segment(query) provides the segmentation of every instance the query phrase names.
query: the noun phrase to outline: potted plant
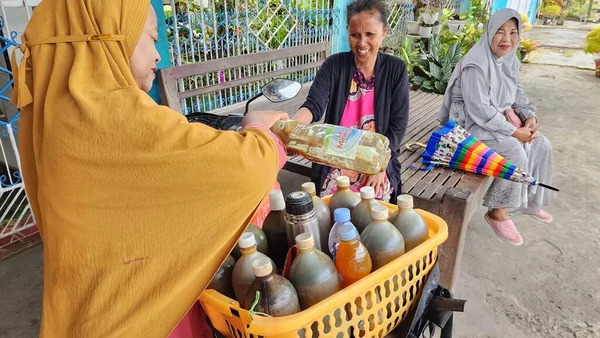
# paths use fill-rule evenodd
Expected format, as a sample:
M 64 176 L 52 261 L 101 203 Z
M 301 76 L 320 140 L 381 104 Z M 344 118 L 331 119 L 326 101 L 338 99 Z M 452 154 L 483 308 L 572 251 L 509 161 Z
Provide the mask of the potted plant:
M 424 38 L 428 38 L 431 37 L 434 24 L 430 24 L 422 23 L 419 28 L 419 35 Z
M 520 43 L 519 52 L 520 50 L 520 60 L 524 62 L 525 59 L 527 55 L 535 50 L 539 47 L 540 43 L 537 41 L 531 39 L 527 39 L 521 38 Z
M 421 13 L 421 17 L 424 24 L 431 25 L 435 24 L 439 16 L 439 9 L 437 8 L 433 8 L 428 6 L 424 8 L 423 8 Z
M 554 20 L 554 19 L 561 15 L 562 9 L 559 5 L 551 5 L 543 7 L 542 10 L 542 15 L 543 15 L 545 19 L 543 23 L 544 25 L 548 25 L 555 21 Z
M 457 14 L 452 17 L 452 20 L 447 20 L 447 25 L 449 30 L 452 34 L 456 35 L 460 34 L 463 30 L 466 24 L 466 16 L 465 14 L 459 15 Z
M 584 48 L 584 52 L 588 54 L 592 54 L 595 61 L 596 77 L 600 77 L 600 26 L 596 26 L 590 31 L 586 37 L 585 47 Z
M 413 3 L 413 20 L 410 20 L 406 21 L 407 25 L 407 34 L 412 35 L 418 35 L 419 33 L 419 24 L 418 17 L 419 9 L 419 5 L 418 1 L 415 0 Z
M 436 21 L 433 25 L 432 30 L 432 34 L 437 35 L 440 33 L 442 25 L 440 21 Z

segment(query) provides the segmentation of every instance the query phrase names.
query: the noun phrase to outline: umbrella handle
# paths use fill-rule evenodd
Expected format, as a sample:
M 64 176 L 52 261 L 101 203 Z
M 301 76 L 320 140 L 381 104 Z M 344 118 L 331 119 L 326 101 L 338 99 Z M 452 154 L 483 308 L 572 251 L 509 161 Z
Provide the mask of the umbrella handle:
M 412 148 L 414 146 L 418 146 L 424 148 L 428 147 L 426 145 L 426 144 L 419 142 L 409 142 L 405 144 L 405 148 L 408 150 L 413 151 L 417 150 Z

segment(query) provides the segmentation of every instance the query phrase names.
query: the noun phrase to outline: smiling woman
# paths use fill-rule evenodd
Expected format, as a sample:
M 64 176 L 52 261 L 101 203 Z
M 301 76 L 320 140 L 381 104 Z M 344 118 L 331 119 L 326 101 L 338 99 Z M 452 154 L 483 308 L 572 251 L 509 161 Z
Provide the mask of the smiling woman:
M 392 158 L 388 165 L 386 172 L 374 175 L 364 175 L 344 170 L 313 164 L 312 169 L 312 180 L 320 190 L 320 195 L 333 194 L 336 189 L 336 177 L 343 175 L 350 177 L 352 190 L 357 191 L 364 186 L 372 186 L 375 190 L 377 199 L 393 202 L 401 189 L 400 176 L 400 165 L 397 159 L 398 149 L 406 130 L 409 106 L 409 87 L 406 64 L 397 57 L 380 52 L 381 44 L 388 31 L 387 19 L 389 11 L 385 0 L 356 0 L 348 5 L 347 13 L 348 37 L 351 51 L 332 55 L 324 62 L 313 83 L 306 101 L 294 118 L 304 123 L 320 121 L 325 114 L 325 123 L 374 131 L 384 135 L 389 139 Z
M 520 75 L 521 64 L 516 55 L 519 44 L 521 28 L 521 16 L 516 10 L 504 9 L 497 12 L 490 18 L 486 31 L 481 38 L 457 65 L 449 81 L 439 119 L 444 123 L 449 119 L 455 121 L 478 139 L 523 170 L 532 174 L 544 182 L 551 182 L 552 168 L 552 148 L 549 141 L 538 130 L 538 123 L 534 106 L 530 104 L 521 84 Z M 500 179 L 495 179 L 484 198 L 484 205 L 490 209 L 484 218 L 502 240 L 513 245 L 521 245 L 523 240 L 510 216 L 519 213 L 528 214 L 538 221 L 549 223 L 553 217 L 541 208 L 549 204 L 550 194 L 542 189 Z

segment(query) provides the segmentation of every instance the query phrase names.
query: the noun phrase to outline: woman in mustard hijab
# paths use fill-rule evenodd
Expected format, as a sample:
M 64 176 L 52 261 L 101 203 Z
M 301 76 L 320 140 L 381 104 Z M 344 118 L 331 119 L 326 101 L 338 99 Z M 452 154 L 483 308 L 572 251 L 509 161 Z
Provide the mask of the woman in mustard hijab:
M 148 0 L 44 0 L 35 10 L 23 36 L 23 57 L 19 65 L 12 65 L 16 75 L 14 101 L 21 110 L 20 151 L 25 186 L 44 244 L 44 286 L 41 337 L 165 337 L 192 306 L 241 235 L 262 199 L 272 186 L 285 158 L 283 146 L 268 129 L 276 120 L 287 117 L 283 112 L 250 113 L 243 122 L 244 131 L 240 133 L 219 131 L 201 124 L 190 124 L 182 114 L 155 103 L 145 92 L 150 88 L 159 57 L 154 46 L 156 38 L 156 17 Z

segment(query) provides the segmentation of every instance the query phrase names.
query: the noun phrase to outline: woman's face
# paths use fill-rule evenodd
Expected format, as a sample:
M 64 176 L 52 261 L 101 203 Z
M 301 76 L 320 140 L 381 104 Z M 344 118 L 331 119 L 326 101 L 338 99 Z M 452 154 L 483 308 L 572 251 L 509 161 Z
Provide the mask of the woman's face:
M 355 60 L 358 66 L 373 66 L 377 58 L 377 54 L 386 35 L 388 28 L 379 20 L 379 12 L 361 12 L 352 16 L 348 25 L 349 43 L 352 51 L 355 57 Z
M 133 76 L 138 87 L 146 92 L 150 91 L 152 87 L 157 65 L 160 61 L 160 56 L 156 48 L 155 44 L 158 38 L 157 21 L 157 17 L 152 7 L 150 7 L 150 10 L 139 40 L 130 59 L 130 65 Z
M 494 36 L 492 40 L 492 52 L 498 57 L 502 57 L 512 52 L 514 48 L 518 47 L 519 41 L 519 33 L 516 20 L 510 19 L 503 24 L 498 30 Z

